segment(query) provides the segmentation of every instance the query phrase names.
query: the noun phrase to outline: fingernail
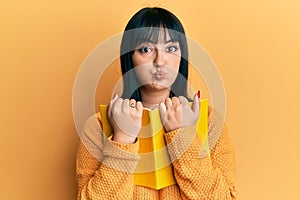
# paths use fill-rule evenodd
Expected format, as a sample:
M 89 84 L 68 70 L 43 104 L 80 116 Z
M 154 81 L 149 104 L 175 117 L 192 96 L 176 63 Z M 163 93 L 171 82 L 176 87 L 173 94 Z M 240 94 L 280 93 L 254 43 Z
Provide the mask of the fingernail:
M 115 99 L 118 95 L 116 92 L 113 96 L 113 99 Z
M 197 95 L 199 99 L 200 97 L 200 90 L 198 90 Z

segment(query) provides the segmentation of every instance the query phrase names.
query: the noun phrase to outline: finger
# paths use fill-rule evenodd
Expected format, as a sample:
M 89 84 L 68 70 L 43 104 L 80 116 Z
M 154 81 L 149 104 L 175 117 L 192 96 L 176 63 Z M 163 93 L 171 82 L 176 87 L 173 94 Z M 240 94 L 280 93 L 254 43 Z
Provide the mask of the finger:
M 183 96 L 179 96 L 179 100 L 183 107 L 185 107 L 189 105 L 189 103 L 187 99 L 188 98 L 186 98 Z
M 122 98 L 117 98 L 119 99 L 116 99 L 112 107 L 112 114 L 114 114 L 116 112 L 120 111 L 121 109 L 122 104 L 123 100 Z
M 172 97 L 172 103 L 175 109 L 176 108 L 180 105 L 180 103 L 179 98 L 175 97 Z
M 198 120 L 200 108 L 200 102 L 197 94 L 194 95 L 194 100 L 192 106 L 192 110 L 195 114 L 195 115 Z
M 172 102 L 170 98 L 168 98 L 165 100 L 165 104 L 166 110 L 171 109 L 172 105 Z
M 139 100 L 136 104 L 136 108 L 139 113 L 143 110 L 143 106 L 141 102 Z
M 132 109 L 136 109 L 136 103 L 135 99 L 130 99 L 129 104 L 130 108 Z
M 159 104 L 159 108 L 160 116 L 162 123 L 164 126 L 166 119 L 166 111 L 167 109 L 165 103 L 163 103 L 163 102 Z
M 122 103 L 122 109 L 125 113 L 129 113 L 129 99 L 124 99 Z
M 118 94 L 115 94 L 109 104 L 108 109 L 108 116 L 110 117 L 111 116 L 112 108 L 114 104 L 118 97 Z

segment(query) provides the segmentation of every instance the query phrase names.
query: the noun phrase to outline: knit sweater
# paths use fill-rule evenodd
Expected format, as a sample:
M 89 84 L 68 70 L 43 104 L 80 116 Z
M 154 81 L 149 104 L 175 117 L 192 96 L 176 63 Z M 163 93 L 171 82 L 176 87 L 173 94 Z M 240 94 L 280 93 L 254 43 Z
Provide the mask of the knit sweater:
M 156 190 L 134 184 L 133 173 L 136 166 L 139 160 L 138 149 L 139 151 L 139 141 L 133 144 L 122 144 L 112 141 L 111 137 L 107 139 L 102 131 L 101 121 L 99 112 L 89 118 L 85 123 L 78 148 L 76 164 L 76 172 L 78 183 L 78 200 L 102 200 L 118 199 L 122 200 L 129 199 L 173 200 L 182 199 L 202 199 L 223 200 L 236 199 L 236 173 L 234 149 L 226 124 L 221 128 L 222 131 L 215 141 L 210 141 L 214 146 L 210 152 L 210 156 L 199 156 L 201 145 L 201 141 L 193 126 L 184 127 L 165 133 L 164 137 L 168 146 L 168 150 L 171 160 L 173 160 L 173 171 L 177 184 Z M 211 109 L 209 109 L 209 126 L 208 133 L 210 140 L 214 140 L 210 136 L 218 125 L 218 118 L 214 123 L 211 119 Z M 185 149 L 183 153 L 181 149 Z

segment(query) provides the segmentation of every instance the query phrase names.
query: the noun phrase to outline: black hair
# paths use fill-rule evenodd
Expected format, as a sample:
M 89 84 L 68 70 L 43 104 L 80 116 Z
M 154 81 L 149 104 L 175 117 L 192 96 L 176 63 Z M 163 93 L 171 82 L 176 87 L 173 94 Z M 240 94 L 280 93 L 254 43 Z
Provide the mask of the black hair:
M 120 53 L 120 58 L 123 77 L 123 91 L 122 98 L 130 99 L 134 99 L 137 101 L 142 101 L 141 95 L 140 93 L 138 80 L 135 73 L 131 73 L 125 74 L 129 71 L 134 68 L 132 60 L 132 56 L 135 49 L 140 43 L 150 39 L 152 41 L 157 42 L 159 33 L 163 27 L 164 33 L 164 37 L 166 37 L 166 30 L 170 34 L 171 40 L 179 42 L 181 53 L 181 59 L 179 68 L 179 72 L 173 84 L 172 84 L 169 97 L 178 96 L 184 96 L 189 99 L 187 95 L 188 66 L 188 51 L 187 42 L 184 29 L 181 23 L 177 17 L 169 11 L 165 9 L 156 7 L 150 8 L 146 7 L 137 12 L 129 21 L 125 29 L 122 39 Z

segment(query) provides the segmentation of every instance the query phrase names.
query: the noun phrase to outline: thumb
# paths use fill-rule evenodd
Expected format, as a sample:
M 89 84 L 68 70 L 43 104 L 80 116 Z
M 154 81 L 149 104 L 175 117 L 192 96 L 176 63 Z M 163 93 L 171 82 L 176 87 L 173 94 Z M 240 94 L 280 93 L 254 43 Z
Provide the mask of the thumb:
M 109 104 L 108 109 L 108 117 L 111 117 L 112 109 L 113 105 L 118 98 L 118 94 L 115 94 Z
M 163 125 L 163 127 L 166 121 L 166 106 L 163 102 L 159 104 L 159 109 L 160 117 Z
M 200 110 L 200 102 L 197 94 L 194 95 L 194 100 L 192 106 L 192 110 L 194 113 L 196 117 L 196 119 L 198 119 Z

